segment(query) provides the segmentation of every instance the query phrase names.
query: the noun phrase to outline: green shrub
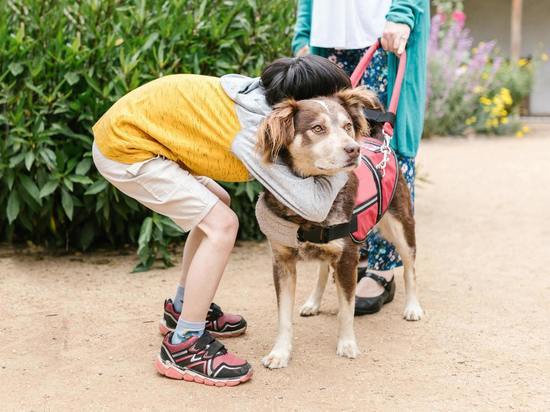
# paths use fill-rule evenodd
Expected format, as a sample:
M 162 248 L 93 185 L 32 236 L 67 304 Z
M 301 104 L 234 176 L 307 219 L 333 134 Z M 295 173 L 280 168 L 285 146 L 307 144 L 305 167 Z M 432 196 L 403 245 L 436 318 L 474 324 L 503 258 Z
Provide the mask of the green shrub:
M 197 73 L 218 76 L 231 72 L 257 76 L 265 63 L 283 55 L 288 55 L 295 3 L 290 1 L 218 0 L 117 1 L 113 0 L 10 0 L 1 2 L 0 16 L 0 226 L 3 240 L 12 241 L 30 240 L 36 243 L 57 247 L 85 249 L 105 242 L 115 245 L 139 242 L 140 270 L 149 267 L 158 254 L 167 265 L 171 262 L 166 246 L 173 239 L 182 237 L 176 227 L 166 219 L 151 213 L 110 186 L 96 171 L 91 161 L 91 125 L 121 96 L 147 81 L 173 73 Z M 235 209 L 241 221 L 240 238 L 255 238 L 259 236 L 253 212 L 253 202 L 260 188 L 257 183 L 224 185 L 231 192 Z

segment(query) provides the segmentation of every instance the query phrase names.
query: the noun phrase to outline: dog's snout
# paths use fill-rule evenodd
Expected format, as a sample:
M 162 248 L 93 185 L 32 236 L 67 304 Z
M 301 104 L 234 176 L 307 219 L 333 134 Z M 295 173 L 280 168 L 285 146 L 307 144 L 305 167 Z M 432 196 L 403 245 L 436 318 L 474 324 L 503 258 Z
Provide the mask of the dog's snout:
M 360 146 L 356 143 L 352 144 L 350 144 L 344 147 L 344 151 L 351 157 L 356 157 L 359 155 L 360 151 Z

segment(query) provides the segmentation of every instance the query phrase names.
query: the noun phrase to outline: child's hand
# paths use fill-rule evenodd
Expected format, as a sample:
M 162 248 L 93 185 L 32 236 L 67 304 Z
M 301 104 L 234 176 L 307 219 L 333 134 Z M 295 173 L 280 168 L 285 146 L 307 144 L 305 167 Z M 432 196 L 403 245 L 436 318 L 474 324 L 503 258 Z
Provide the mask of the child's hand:
M 387 51 L 395 53 L 399 58 L 404 51 L 406 47 L 408 39 L 410 35 L 410 28 L 407 24 L 395 23 L 388 20 L 385 25 L 384 30 L 382 35 L 381 44 L 383 48 Z

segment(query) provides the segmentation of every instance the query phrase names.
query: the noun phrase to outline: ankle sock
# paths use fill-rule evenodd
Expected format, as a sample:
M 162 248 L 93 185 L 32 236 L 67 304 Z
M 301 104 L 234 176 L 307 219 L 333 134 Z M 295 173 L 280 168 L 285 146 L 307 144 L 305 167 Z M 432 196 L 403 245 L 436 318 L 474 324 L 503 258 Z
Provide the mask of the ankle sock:
M 178 285 L 175 297 L 173 301 L 173 306 L 176 311 L 181 313 L 183 304 L 184 294 L 185 290 L 184 286 Z
M 205 321 L 199 322 L 192 322 L 183 320 L 180 316 L 176 328 L 172 336 L 171 341 L 172 344 L 178 344 L 183 342 L 191 337 L 195 336 L 200 337 L 204 333 L 205 327 Z

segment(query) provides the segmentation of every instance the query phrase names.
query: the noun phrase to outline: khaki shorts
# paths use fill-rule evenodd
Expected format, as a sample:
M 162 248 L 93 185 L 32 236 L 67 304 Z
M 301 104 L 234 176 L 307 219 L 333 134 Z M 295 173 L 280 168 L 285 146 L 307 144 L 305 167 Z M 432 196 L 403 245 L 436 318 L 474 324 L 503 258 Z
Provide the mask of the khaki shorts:
M 202 176 L 194 176 L 174 162 L 159 156 L 140 162 L 130 164 L 122 163 L 108 159 L 102 154 L 94 143 L 92 149 L 93 159 L 97 169 L 104 178 L 123 193 L 136 200 L 148 208 L 171 219 L 181 228 L 185 231 L 189 231 L 202 221 L 219 199 L 216 195 L 207 188 L 209 184 L 214 183 L 212 179 Z

